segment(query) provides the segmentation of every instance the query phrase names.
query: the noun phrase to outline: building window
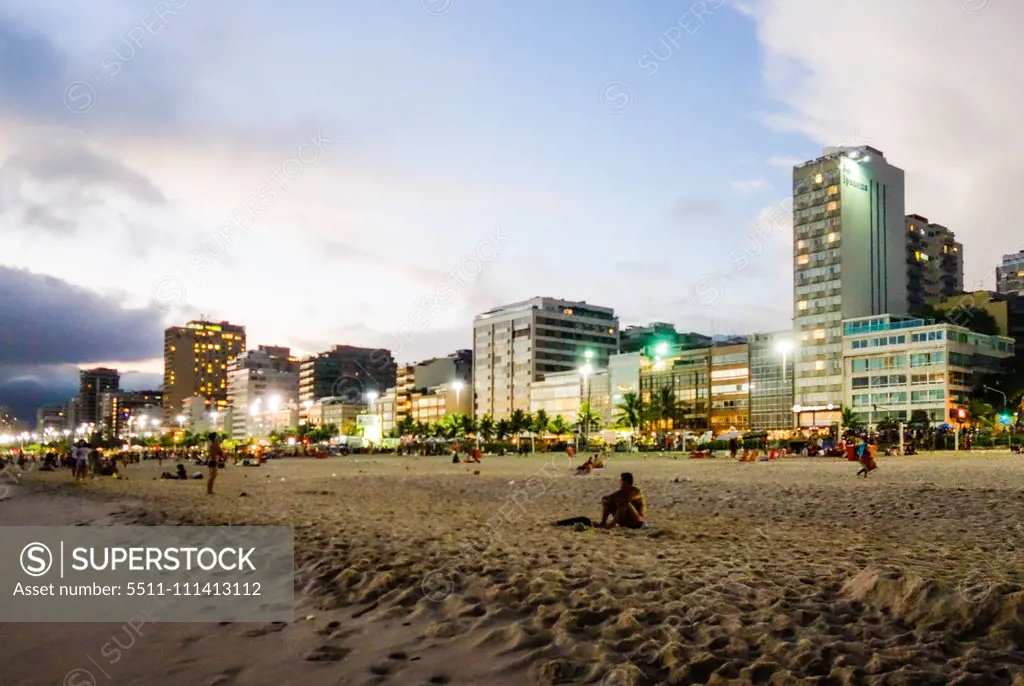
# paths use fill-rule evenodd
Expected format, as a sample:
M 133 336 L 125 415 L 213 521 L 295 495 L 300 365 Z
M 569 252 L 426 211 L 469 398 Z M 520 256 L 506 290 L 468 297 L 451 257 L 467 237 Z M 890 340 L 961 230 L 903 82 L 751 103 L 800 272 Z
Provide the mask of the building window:
M 827 211 L 836 211 L 838 208 L 838 202 L 836 201 L 832 201 L 828 203 L 827 207 Z
M 828 236 L 828 242 L 830 243 L 834 243 L 838 238 L 838 234 L 836 233 L 830 233 Z
M 819 184 L 823 182 L 823 176 L 821 173 L 817 173 L 814 178 L 814 183 Z
M 809 264 L 810 260 L 809 255 L 805 254 L 799 256 L 797 262 L 800 265 L 805 265 Z
M 834 195 L 838 193 L 839 189 L 837 185 L 833 185 L 828 188 L 827 195 Z
M 819 329 L 814 331 L 814 338 L 817 340 L 822 340 L 826 338 L 826 333 L 824 329 Z
M 823 360 L 816 360 L 815 363 L 815 371 L 824 371 L 825 367 L 825 361 Z
M 798 310 L 802 311 L 807 309 L 808 305 L 807 301 L 801 301 L 799 302 L 798 303 Z

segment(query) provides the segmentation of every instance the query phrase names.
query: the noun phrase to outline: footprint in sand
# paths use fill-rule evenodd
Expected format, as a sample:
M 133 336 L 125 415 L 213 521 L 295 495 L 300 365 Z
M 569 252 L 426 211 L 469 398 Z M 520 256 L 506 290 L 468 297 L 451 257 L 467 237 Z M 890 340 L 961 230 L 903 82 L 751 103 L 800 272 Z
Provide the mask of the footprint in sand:
M 319 662 L 338 662 L 344 660 L 353 650 L 347 647 L 329 644 L 325 644 L 316 648 L 308 654 L 305 659 L 308 661 Z
M 257 628 L 247 630 L 241 635 L 244 637 L 260 637 L 279 632 L 283 630 L 288 625 L 284 622 L 273 622 L 273 623 Z

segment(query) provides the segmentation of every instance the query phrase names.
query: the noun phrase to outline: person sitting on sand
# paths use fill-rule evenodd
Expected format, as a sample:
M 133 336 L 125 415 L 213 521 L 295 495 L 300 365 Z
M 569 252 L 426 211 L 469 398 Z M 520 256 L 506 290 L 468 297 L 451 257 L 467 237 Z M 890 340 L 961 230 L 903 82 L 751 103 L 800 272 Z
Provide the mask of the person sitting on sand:
M 599 470 L 604 469 L 605 465 L 601 455 L 595 453 L 592 459 L 592 466 L 594 470 Z
M 612 528 L 616 525 L 634 529 L 640 528 L 644 525 L 647 511 L 646 499 L 641 489 L 635 486 L 633 476 L 630 472 L 621 473 L 619 490 L 602 498 L 602 516 L 599 528 Z
M 586 461 L 576 469 L 576 475 L 586 475 L 591 473 L 595 467 L 594 464 L 594 458 L 589 456 Z

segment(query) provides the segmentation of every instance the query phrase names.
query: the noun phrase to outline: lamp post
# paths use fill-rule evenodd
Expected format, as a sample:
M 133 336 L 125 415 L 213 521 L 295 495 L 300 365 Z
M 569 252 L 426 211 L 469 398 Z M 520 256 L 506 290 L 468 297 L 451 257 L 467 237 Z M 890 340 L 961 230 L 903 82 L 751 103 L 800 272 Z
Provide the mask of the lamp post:
M 590 410 L 590 384 L 588 379 L 594 370 L 592 366 L 589 362 L 580 367 L 581 380 L 586 390 L 587 406 L 588 414 Z M 580 428 L 581 433 L 581 437 L 589 437 L 589 414 L 583 416 Z M 592 355 L 592 351 L 586 351 L 588 360 Z

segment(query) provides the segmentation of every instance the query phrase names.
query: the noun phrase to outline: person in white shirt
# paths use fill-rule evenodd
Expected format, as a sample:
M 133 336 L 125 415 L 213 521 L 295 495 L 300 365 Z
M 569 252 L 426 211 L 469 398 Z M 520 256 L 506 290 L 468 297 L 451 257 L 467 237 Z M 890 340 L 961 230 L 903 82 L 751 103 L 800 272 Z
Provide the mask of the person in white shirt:
M 72 452 L 72 456 L 75 462 L 75 481 L 80 484 L 84 482 L 87 476 L 89 457 L 91 451 L 84 440 L 80 440 Z

